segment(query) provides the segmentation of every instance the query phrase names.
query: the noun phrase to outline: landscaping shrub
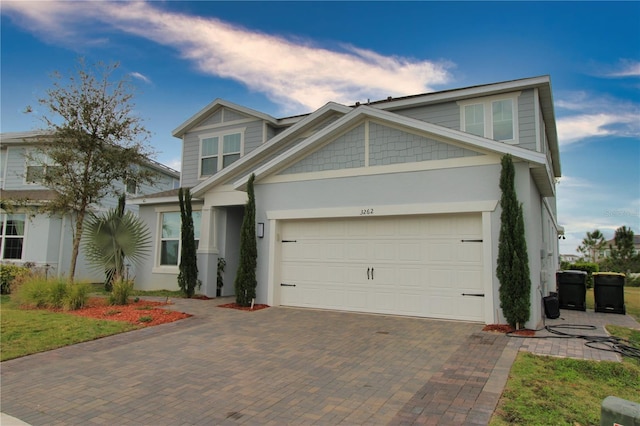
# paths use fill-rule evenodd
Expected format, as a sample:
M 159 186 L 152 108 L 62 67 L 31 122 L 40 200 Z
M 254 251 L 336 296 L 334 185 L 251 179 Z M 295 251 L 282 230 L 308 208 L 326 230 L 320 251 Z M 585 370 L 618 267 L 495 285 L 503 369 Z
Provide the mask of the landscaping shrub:
M 47 279 L 43 277 L 34 276 L 25 280 L 23 284 L 19 286 L 14 295 L 15 300 L 19 305 L 32 308 L 45 308 L 75 310 L 83 307 L 86 302 L 91 287 L 86 283 L 71 283 L 61 279 Z
M 91 290 L 91 286 L 87 283 L 68 283 L 67 290 L 67 294 L 63 302 L 63 308 L 66 310 L 75 310 L 83 308 L 87 301 Z
M 29 268 L 22 266 L 15 265 L 11 264 L 0 264 L 0 294 L 10 294 L 12 290 L 15 279 L 28 274 L 30 272 Z
M 128 299 L 133 289 L 133 281 L 122 278 L 117 278 L 119 279 L 113 281 L 112 291 L 109 297 L 109 305 L 125 305 L 128 303 Z

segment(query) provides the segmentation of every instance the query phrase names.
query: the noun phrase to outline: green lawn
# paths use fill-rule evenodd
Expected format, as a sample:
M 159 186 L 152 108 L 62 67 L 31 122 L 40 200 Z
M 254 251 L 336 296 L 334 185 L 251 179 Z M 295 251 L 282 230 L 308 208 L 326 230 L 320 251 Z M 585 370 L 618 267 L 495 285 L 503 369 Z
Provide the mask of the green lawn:
M 511 424 L 542 425 L 591 425 L 600 424 L 600 413 L 602 400 L 611 395 L 640 403 L 640 364 L 633 362 L 602 362 L 540 356 L 521 351 L 512 367 L 509 379 L 496 412 L 490 424 L 496 426 Z
M 510 424 L 545 425 L 587 425 L 600 424 L 600 413 L 602 400 L 611 395 L 640 403 L 640 361 L 626 358 L 623 363 L 591 361 L 539 356 L 527 353 L 520 353 L 513 364 L 508 381 L 498 407 L 490 425 L 499 426 Z M 625 303 L 628 314 L 640 320 L 640 287 L 625 287 Z M 618 326 L 606 326 L 610 334 L 629 340 L 632 346 L 640 349 L 640 331 Z M 588 310 L 593 310 L 594 304 L 593 290 L 589 289 L 586 300 Z
M 0 361 L 3 361 L 53 349 L 131 330 L 138 327 L 134 325 L 122 322 L 98 320 L 61 313 L 56 313 L 43 310 L 21 310 L 10 301 L 10 296 L 2 295 L 0 301 Z
M 634 317 L 638 321 L 640 322 L 640 287 L 629 287 L 625 286 L 624 291 L 624 300 L 627 314 Z M 588 310 L 594 310 L 594 296 L 593 289 L 588 289 L 586 296 L 586 304 Z

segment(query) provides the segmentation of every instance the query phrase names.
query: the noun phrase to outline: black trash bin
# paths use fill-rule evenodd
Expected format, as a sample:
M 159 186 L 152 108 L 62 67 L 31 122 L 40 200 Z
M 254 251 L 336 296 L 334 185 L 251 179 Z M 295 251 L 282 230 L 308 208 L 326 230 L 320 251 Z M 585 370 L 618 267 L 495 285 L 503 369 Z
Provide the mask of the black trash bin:
M 559 309 L 565 309 L 586 311 L 586 287 L 587 273 L 583 271 L 573 270 L 567 270 L 565 271 L 560 271 L 556 273 L 556 280 L 559 303 Z
M 593 273 L 594 285 L 594 292 L 595 312 L 626 314 L 626 310 L 624 302 L 624 291 L 625 275 L 620 273 Z

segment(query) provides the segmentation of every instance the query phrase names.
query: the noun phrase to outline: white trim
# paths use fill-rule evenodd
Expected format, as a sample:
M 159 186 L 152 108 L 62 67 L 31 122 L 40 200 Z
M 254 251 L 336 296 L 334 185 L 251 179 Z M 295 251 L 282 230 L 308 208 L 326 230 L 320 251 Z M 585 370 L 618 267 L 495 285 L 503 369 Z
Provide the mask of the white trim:
M 212 130 L 216 131 L 221 128 L 227 127 L 231 127 L 244 124 L 253 123 L 259 120 L 248 118 L 246 119 L 238 120 L 227 122 L 220 123 L 209 125 L 196 127 L 190 130 L 193 132 Z
M 485 324 L 493 324 L 499 322 L 499 318 L 495 317 L 494 312 L 494 294 L 495 294 L 493 282 L 494 273 L 493 256 L 492 221 L 492 211 L 484 210 L 482 213 L 483 261 L 484 300 L 485 298 L 484 313 L 484 318 Z M 496 208 L 498 203 L 496 201 Z
M 437 203 L 402 204 L 392 205 L 375 205 L 366 207 L 374 212 L 366 217 L 437 214 L 484 212 L 491 212 L 495 210 L 498 204 L 498 200 L 487 200 L 485 201 Z M 274 210 L 265 212 L 268 220 L 297 219 L 336 218 L 362 217 L 362 210 L 361 206 L 347 206 L 343 207 L 312 209 L 304 209 Z
M 378 103 L 374 102 L 371 106 L 382 110 L 393 110 L 421 106 L 434 103 L 440 103 L 448 101 L 454 101 L 459 99 L 474 98 L 516 90 L 522 90 L 543 85 L 550 85 L 550 80 L 549 76 L 536 77 L 491 84 L 439 92 L 408 97 L 403 99 L 394 100 Z
M 488 139 L 495 140 L 493 137 L 493 129 L 494 125 L 493 121 L 492 108 L 494 102 L 508 100 L 512 100 L 512 123 L 513 139 L 501 140 L 496 141 L 509 144 L 519 144 L 519 127 L 518 104 L 518 99 L 522 92 L 515 92 L 472 99 L 468 99 L 456 101 L 460 108 L 460 130 L 465 131 L 466 116 L 464 107 L 474 105 L 483 105 L 484 123 L 484 137 Z
M 449 159 L 395 164 L 323 171 L 278 175 L 274 174 L 262 179 L 260 183 L 273 183 L 292 182 L 314 180 L 375 175 L 410 172 L 465 167 L 490 165 L 495 164 L 500 164 L 500 158 L 495 155 L 482 155 L 470 157 L 461 157 Z
M 179 138 L 184 136 L 188 131 L 192 130 L 192 126 L 208 114 L 212 113 L 217 107 L 225 107 L 239 112 L 245 115 L 270 122 L 277 126 L 278 120 L 267 114 L 218 98 L 206 106 L 175 129 L 173 130 L 172 135 Z
M 304 157 L 319 147 L 329 143 L 331 138 L 335 137 L 352 128 L 351 121 L 360 124 L 363 116 L 380 119 L 380 120 L 427 133 L 434 139 L 440 138 L 447 143 L 456 143 L 474 150 L 503 154 L 510 153 L 516 158 L 538 165 L 546 165 L 546 155 L 537 152 L 501 142 L 491 140 L 456 130 L 436 125 L 411 118 L 365 106 L 360 106 L 354 110 L 317 133 L 264 164 L 253 171 L 257 180 L 262 180 L 267 176 Z M 233 183 L 235 189 L 244 188 L 249 178 L 248 173 Z
M 239 160 L 228 167 L 209 177 L 192 188 L 192 194 L 195 196 L 200 196 L 209 189 L 224 180 L 228 179 L 230 175 L 238 172 L 238 169 L 247 168 L 254 162 L 268 155 L 268 153 L 273 147 L 280 148 L 284 139 L 292 138 L 283 143 L 289 143 L 295 140 L 295 136 L 307 130 L 312 126 L 316 125 L 317 122 L 327 118 L 327 114 L 346 114 L 353 109 L 331 102 L 329 102 L 315 112 L 301 120 L 293 126 L 285 130 L 271 139 L 266 143 L 248 153 Z
M 231 135 L 240 134 L 240 157 L 237 161 L 244 156 L 244 148 L 246 127 L 235 128 L 213 133 L 207 133 L 199 135 L 198 174 L 198 179 L 202 181 L 209 178 L 225 168 L 223 167 L 224 161 L 224 137 Z M 202 161 L 203 157 L 202 154 L 203 140 L 217 138 L 218 147 L 218 151 L 216 155 L 217 167 L 216 172 L 212 175 L 202 175 Z M 215 157 L 213 156 L 207 156 L 206 158 Z
M 539 99 L 539 89 L 534 87 L 534 127 L 535 127 L 534 131 L 536 143 L 536 150 L 539 152 L 543 152 L 542 147 L 542 138 L 540 134 L 541 113 L 541 109 Z M 547 149 L 544 150 L 545 154 L 546 154 Z
M 276 285 L 276 278 L 281 276 L 281 251 L 278 246 L 278 242 L 280 239 L 280 223 L 276 220 L 269 220 L 268 233 L 268 260 L 267 295 L 267 304 L 271 306 L 280 306 L 280 296 L 279 289 L 281 287 Z

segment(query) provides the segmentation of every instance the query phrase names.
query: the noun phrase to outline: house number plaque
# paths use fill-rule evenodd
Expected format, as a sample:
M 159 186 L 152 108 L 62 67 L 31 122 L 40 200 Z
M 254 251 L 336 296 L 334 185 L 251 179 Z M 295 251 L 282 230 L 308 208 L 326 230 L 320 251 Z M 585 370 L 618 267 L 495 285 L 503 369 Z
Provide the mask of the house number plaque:
M 373 208 L 370 208 L 366 209 L 362 209 L 361 208 L 360 215 L 372 215 L 374 214 L 374 210 Z

